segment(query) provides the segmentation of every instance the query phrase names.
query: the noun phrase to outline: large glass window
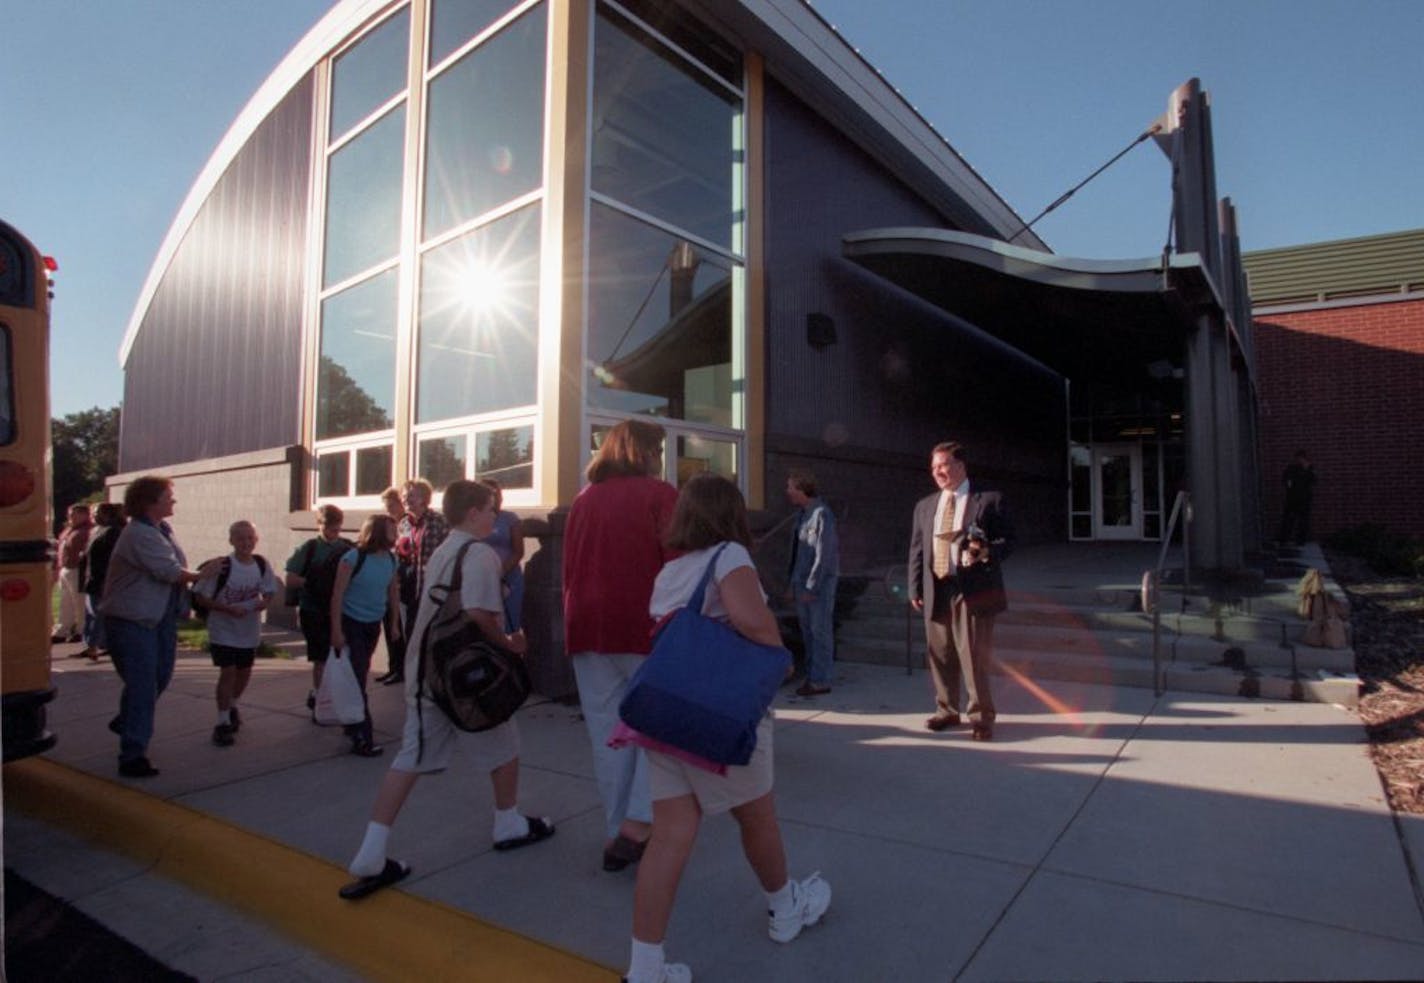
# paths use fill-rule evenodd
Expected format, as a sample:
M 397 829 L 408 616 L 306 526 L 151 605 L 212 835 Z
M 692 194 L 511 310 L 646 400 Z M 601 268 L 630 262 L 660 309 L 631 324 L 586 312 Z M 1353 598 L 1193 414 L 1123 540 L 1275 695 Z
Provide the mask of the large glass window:
M 725 249 L 741 252 L 741 225 L 742 105 L 740 96 L 608 8 L 601 5 L 595 33 L 595 66 L 592 114 L 591 185 L 594 190 L 686 230 Z
M 545 9 L 539 5 L 435 77 L 429 85 L 424 230 L 427 239 L 539 187 L 542 178 L 545 41 Z
M 389 429 L 393 424 L 395 343 L 397 316 L 397 271 L 389 270 L 323 301 L 321 312 L 321 339 L 317 389 L 316 436 L 318 440 Z
M 335 59 L 332 69 L 330 128 L 330 138 L 334 141 L 406 87 L 409 39 L 409 11 L 403 9 Z
M 503 217 L 426 253 L 421 270 L 417 399 L 417 422 L 447 419 L 535 403 L 536 399 L 539 207 L 535 204 Z
M 733 426 L 732 320 L 734 265 L 724 257 L 601 204 L 593 204 L 590 216 L 588 357 L 590 361 L 589 404 L 625 412 L 646 413 L 723 426 Z
M 405 106 L 399 106 L 331 155 L 329 162 L 323 286 L 331 286 L 396 255 L 399 247 L 405 118 Z

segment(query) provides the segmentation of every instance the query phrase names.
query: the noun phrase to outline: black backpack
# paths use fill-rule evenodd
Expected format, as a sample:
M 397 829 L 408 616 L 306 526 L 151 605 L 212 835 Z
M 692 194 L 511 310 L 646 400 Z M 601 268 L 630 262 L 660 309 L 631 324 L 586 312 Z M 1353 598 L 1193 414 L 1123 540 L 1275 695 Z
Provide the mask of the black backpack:
M 209 613 L 209 605 L 214 602 L 230 578 L 232 566 L 231 555 L 218 558 L 214 558 L 200 565 L 200 569 L 220 559 L 221 567 L 211 597 L 193 591 L 192 596 L 192 609 L 194 617 L 201 621 L 206 621 Z M 269 569 L 266 559 L 259 554 L 254 554 L 253 558 L 258 566 L 260 579 L 265 580 Z
M 310 599 L 320 611 L 329 613 L 339 563 L 346 553 L 355 547 L 355 543 L 340 537 L 333 545 L 332 552 L 319 564 L 313 564 L 316 545 L 316 540 L 309 541 L 302 573 L 305 582 L 300 589 L 303 599 Z M 353 580 L 365 560 L 365 554 L 359 554 L 352 574 Z
M 428 596 L 438 607 L 421 638 L 416 681 L 418 718 L 423 716 L 422 703 L 430 699 L 458 729 L 474 732 L 488 730 L 510 718 L 526 700 L 533 687 L 522 657 L 490 644 L 476 625 L 464 619 L 460 596 L 464 558 L 473 541 L 463 544 L 457 553 L 449 583 L 430 586 Z M 423 758 L 423 732 L 416 762 Z

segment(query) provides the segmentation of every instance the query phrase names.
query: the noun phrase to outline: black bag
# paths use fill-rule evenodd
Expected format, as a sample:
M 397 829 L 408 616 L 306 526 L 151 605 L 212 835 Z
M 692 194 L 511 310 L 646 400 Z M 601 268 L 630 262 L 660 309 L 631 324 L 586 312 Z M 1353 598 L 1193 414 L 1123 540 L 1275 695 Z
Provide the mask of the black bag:
M 205 595 L 196 591 L 192 591 L 192 613 L 197 620 L 206 621 L 209 614 L 209 605 L 214 602 L 231 576 L 231 556 L 221 557 L 221 567 L 211 596 Z M 260 578 L 265 581 L 269 568 L 266 559 L 257 553 L 252 556 L 258 566 Z M 202 567 L 219 559 L 215 558 L 200 565 Z
M 465 619 L 461 605 L 462 566 L 471 542 L 464 543 L 456 554 L 450 583 L 430 586 L 427 596 L 439 606 L 420 640 L 420 655 L 417 672 L 417 714 L 426 695 L 458 729 L 473 732 L 488 730 L 511 718 L 533 689 L 523 658 L 487 642 L 477 626 Z
M 316 540 L 309 541 L 307 547 L 309 551 L 303 565 L 302 575 L 305 580 L 299 591 L 299 599 L 312 602 L 311 606 L 325 613 L 329 612 L 339 564 L 342 558 L 355 544 L 345 538 L 338 538 L 333 545 L 332 552 L 319 564 L 313 564 L 316 545 Z M 359 569 L 358 565 L 353 572 L 353 578 Z M 364 556 L 357 559 L 363 560 Z

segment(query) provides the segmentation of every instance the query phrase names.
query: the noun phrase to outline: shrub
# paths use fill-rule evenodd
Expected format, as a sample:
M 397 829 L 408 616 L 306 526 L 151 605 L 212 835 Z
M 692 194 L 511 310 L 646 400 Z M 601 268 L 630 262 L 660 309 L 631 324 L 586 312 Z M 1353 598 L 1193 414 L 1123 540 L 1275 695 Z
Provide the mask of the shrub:
M 1326 538 L 1325 545 L 1334 550 L 1362 558 L 1380 575 L 1424 576 L 1424 542 L 1404 534 L 1393 531 L 1378 523 L 1363 523 L 1336 531 Z

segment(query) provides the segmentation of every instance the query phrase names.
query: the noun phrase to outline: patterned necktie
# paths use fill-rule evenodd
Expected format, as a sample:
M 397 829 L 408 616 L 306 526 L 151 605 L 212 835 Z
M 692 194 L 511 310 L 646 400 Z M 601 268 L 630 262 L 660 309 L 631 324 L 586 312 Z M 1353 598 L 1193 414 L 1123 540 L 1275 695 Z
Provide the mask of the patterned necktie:
M 934 576 L 942 579 L 948 576 L 950 569 L 950 534 L 953 527 L 956 508 L 956 496 L 952 493 L 946 503 L 933 541 L 932 568 Z

